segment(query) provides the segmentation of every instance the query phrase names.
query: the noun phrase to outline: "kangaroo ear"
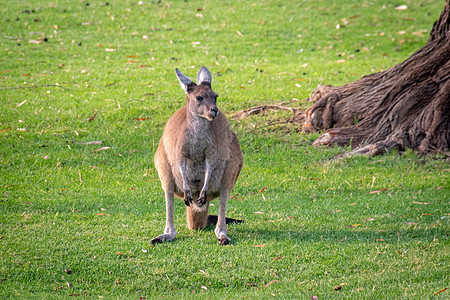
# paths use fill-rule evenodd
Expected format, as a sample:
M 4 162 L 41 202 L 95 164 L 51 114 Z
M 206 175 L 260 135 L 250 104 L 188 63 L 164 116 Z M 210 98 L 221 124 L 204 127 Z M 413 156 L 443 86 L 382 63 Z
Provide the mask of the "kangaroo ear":
M 176 74 L 177 77 L 180 82 L 181 86 L 185 91 L 187 93 L 191 90 L 193 86 L 196 86 L 196 84 L 189 78 L 182 73 L 180 72 L 178 68 L 175 68 Z
M 197 85 L 206 84 L 211 86 L 212 78 L 212 76 L 210 72 L 206 67 L 202 67 L 199 72 L 197 76 Z

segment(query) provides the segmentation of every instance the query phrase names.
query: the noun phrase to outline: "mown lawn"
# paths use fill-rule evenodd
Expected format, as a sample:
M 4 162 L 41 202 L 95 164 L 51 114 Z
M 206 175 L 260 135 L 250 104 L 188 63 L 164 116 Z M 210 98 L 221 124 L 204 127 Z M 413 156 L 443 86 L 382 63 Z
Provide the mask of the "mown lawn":
M 184 203 L 176 200 L 175 221 L 178 233 L 176 241 L 152 247 L 149 240 L 162 232 L 165 222 L 164 196 L 152 160 L 166 120 L 186 101 L 174 72 L 175 67 L 194 79 L 200 66 L 207 66 L 213 74 L 213 88 L 219 95 L 219 108 L 228 116 L 253 105 L 288 102 L 303 109 L 311 105 L 307 98 L 319 84 L 340 85 L 398 64 L 426 43 L 432 25 L 444 7 L 443 1 L 270 1 L 38 1 L 0 1 L 0 298 L 44 299 L 72 297 L 149 299 L 158 298 L 310 298 L 381 299 L 448 297 L 449 269 L 450 166 L 439 156 L 420 158 L 412 151 L 371 158 L 358 156 L 345 159 L 333 159 L 348 148 L 315 148 L 309 145 L 319 134 L 301 134 L 299 124 L 269 125 L 290 115 L 280 110 L 229 122 L 239 137 L 246 162 L 227 206 L 228 216 L 243 219 L 245 223 L 228 226 L 231 246 L 219 247 L 212 228 L 194 232 L 185 229 Z M 210 209 L 217 214 L 217 200 Z

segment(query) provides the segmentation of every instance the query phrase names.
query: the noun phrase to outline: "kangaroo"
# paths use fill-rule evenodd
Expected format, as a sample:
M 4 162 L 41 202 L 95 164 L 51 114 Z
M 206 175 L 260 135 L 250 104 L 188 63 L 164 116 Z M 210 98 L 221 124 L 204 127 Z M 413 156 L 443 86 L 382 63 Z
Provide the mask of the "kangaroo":
M 173 240 L 176 236 L 176 232 L 174 224 L 174 196 L 182 198 L 186 206 L 187 227 L 192 230 L 202 229 L 210 225 L 216 224 L 215 233 L 221 245 L 226 245 L 230 243 L 230 239 L 227 235 L 227 223 L 238 223 L 243 221 L 225 218 L 228 197 L 238 177 L 243 165 L 243 156 L 237 136 L 230 128 L 228 121 L 224 115 L 220 113 L 216 103 L 218 96 L 211 88 L 212 76 L 210 72 L 206 67 L 202 67 L 197 76 L 197 84 L 183 74 L 176 68 L 176 75 L 187 96 L 186 105 L 177 111 L 167 122 L 157 150 L 155 154 L 154 161 L 165 195 L 166 205 L 166 225 L 163 233 L 152 239 L 151 244 L 160 243 Z M 209 202 L 220 196 L 218 216 L 208 216 Z

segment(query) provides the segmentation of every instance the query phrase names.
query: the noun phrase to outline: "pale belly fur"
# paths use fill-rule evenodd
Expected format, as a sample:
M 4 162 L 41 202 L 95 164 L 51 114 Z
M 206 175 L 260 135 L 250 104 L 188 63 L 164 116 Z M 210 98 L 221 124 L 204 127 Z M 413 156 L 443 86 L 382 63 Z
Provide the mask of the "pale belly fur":
M 205 179 L 205 162 L 194 162 L 188 159 L 186 163 L 186 172 L 188 185 L 194 199 L 198 196 L 204 185 Z M 212 199 L 218 196 L 220 192 L 220 187 L 222 179 L 224 167 L 219 163 L 223 163 L 219 161 L 211 165 L 211 173 L 208 185 L 207 192 L 207 198 Z M 183 181 L 180 170 L 173 170 L 176 185 L 175 194 L 180 197 L 183 197 Z

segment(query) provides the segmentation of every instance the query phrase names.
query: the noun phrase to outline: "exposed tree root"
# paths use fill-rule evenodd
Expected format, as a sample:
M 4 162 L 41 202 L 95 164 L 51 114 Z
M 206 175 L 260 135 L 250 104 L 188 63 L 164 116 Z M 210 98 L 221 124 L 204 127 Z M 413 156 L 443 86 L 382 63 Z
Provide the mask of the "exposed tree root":
M 311 99 L 316 102 L 305 111 L 304 132 L 328 130 L 315 141 L 314 145 L 330 146 L 335 145 L 357 147 L 350 153 L 364 153 L 372 155 L 379 155 L 393 149 L 403 150 L 407 148 L 418 150 L 421 154 L 438 153 L 448 153 L 450 145 L 450 11 L 449 0 L 434 27 L 427 43 L 405 61 L 385 71 L 366 76 L 354 82 L 339 87 L 321 86 L 313 92 Z
M 366 76 L 354 82 L 341 86 L 335 87 L 327 85 L 321 86 L 314 91 L 310 99 L 315 103 L 304 112 L 299 109 L 284 105 L 260 105 L 233 114 L 232 119 L 239 119 L 252 115 L 262 114 L 270 110 L 286 110 L 292 112 L 292 117 L 271 121 L 263 127 L 281 124 L 303 122 L 302 132 L 327 131 L 312 144 L 316 146 L 350 146 L 355 149 L 344 155 L 360 154 L 379 155 L 395 149 L 402 151 L 408 148 L 418 150 L 420 154 L 442 153 L 448 156 L 450 147 L 450 0 L 447 0 L 446 6 L 433 27 L 428 42 L 405 61 L 387 70 Z

